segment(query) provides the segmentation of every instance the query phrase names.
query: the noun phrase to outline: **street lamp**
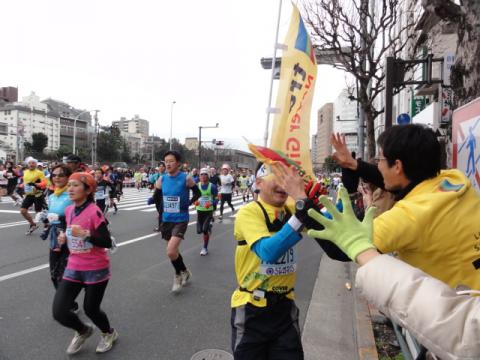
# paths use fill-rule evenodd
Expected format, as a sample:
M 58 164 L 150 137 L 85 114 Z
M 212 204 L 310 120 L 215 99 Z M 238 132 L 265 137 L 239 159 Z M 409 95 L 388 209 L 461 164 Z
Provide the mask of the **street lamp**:
M 202 144 L 201 138 L 201 134 L 202 128 L 217 128 L 219 127 L 219 123 L 215 123 L 217 124 L 214 126 L 199 126 L 199 132 L 198 149 L 198 167 L 199 171 L 201 167 L 201 142 Z
M 172 138 L 173 120 L 173 108 L 176 101 L 172 101 L 171 106 L 171 114 L 170 131 L 169 148 L 169 150 L 172 150 Z
M 73 147 L 72 145 L 73 154 L 76 154 L 76 123 L 80 116 L 84 114 L 85 113 L 89 113 L 92 111 L 88 110 L 86 110 L 81 112 L 74 118 L 73 135 Z M 97 111 L 99 111 L 98 109 Z

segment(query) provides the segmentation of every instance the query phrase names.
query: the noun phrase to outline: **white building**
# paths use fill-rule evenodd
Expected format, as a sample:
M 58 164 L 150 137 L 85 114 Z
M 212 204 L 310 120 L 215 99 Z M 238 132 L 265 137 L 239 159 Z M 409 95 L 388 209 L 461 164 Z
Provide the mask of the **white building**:
M 112 125 L 119 128 L 122 131 L 130 133 L 136 133 L 140 134 L 145 137 L 149 137 L 149 124 L 148 120 L 142 119 L 136 114 L 132 119 L 128 120 L 124 117 L 117 121 L 112 121 Z
M 137 154 L 141 154 L 141 151 L 144 146 L 145 138 L 140 134 L 136 133 L 132 133 L 121 130 L 120 129 L 120 133 L 122 137 L 125 141 L 128 146 L 131 155 L 133 156 Z
M 341 133 L 345 134 L 347 145 L 350 150 L 357 152 L 358 148 L 358 141 L 357 143 L 358 132 L 357 102 L 349 99 L 349 94 L 347 89 L 343 89 L 336 99 L 334 100 L 333 107 L 333 133 Z
M 47 105 L 41 102 L 39 97 L 32 92 L 29 96 L 24 97 L 21 102 L 9 103 L 3 103 L 0 107 L 0 146 L 7 152 L 9 157 L 15 157 L 18 161 L 22 155 L 21 150 L 25 141 L 32 142 L 32 134 L 37 133 L 42 133 L 48 136 L 48 144 L 44 151 L 54 151 L 58 149 L 60 145 L 60 121 L 58 117 L 50 111 Z

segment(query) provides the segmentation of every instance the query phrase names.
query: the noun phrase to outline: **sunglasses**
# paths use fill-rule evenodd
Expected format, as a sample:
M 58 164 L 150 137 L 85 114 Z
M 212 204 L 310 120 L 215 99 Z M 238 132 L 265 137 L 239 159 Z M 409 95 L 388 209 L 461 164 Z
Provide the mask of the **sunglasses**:
M 61 174 L 57 174 L 53 173 L 51 175 L 52 178 L 57 177 L 66 177 L 66 175 L 62 173 Z

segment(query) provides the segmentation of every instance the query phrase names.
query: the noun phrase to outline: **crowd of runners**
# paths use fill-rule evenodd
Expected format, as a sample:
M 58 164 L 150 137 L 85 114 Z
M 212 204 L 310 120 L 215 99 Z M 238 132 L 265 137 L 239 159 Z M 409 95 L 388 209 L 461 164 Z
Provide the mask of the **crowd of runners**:
M 94 326 L 83 322 L 77 315 L 79 293 L 84 290 L 83 308 L 86 315 L 102 333 L 96 351 L 102 353 L 110 350 L 119 336 L 101 305 L 111 275 L 109 253 L 116 247 L 106 215 L 111 208 L 115 214 L 125 186 L 136 186 L 132 191 L 150 191 L 149 203 L 158 210 L 158 222 L 155 228 L 165 241 L 165 250 L 173 269 L 172 292 L 177 293 L 192 280 L 192 273 L 182 256 L 181 245 L 188 227 L 190 208 L 197 212 L 197 232 L 203 243 L 200 255 L 207 256 L 214 221 L 223 221 L 226 203 L 235 215 L 234 227 L 236 288 L 231 297 L 231 346 L 235 360 L 266 359 L 304 359 L 299 323 L 299 311 L 294 300 L 298 262 L 296 246 L 302 239 L 302 234 L 306 229 L 330 258 L 340 261 L 354 261 L 359 264 L 358 281 L 365 296 L 406 328 L 413 331 L 433 353 L 450 356 L 451 352 L 480 355 L 478 343 L 478 298 L 461 297 L 452 289 L 471 294 L 479 292 L 480 246 L 479 212 L 480 198 L 465 175 L 456 169 L 442 170 L 440 144 L 431 130 L 418 125 L 405 125 L 389 128 L 378 138 L 379 156 L 370 163 L 354 158 L 341 135 L 332 135 L 334 158 L 343 173 L 309 179 L 286 161 L 259 163 L 256 169 L 235 170 L 225 163 L 218 171 L 211 167 L 189 170 L 178 152 L 168 150 L 158 168 L 114 169 L 107 165 L 91 169 L 73 154 L 61 162 L 45 165 L 28 157 L 20 167 L 8 162 L 0 167 L 0 187 L 5 196 L 10 196 L 28 223 L 27 236 L 39 229 L 41 239 L 48 240 L 51 281 L 56 290 L 52 307 L 54 320 L 76 332 L 67 349 L 68 354 L 76 354 L 94 331 Z M 456 322 L 460 335 L 454 341 L 436 328 L 449 320 Z M 234 196 L 242 199 L 244 205 L 237 213 L 232 200 Z M 338 198 L 333 203 L 326 197 L 338 188 Z M 34 218 L 28 213 L 31 206 L 36 211 Z M 436 307 L 441 310 L 435 312 L 425 310 Z M 397 253 L 397 259 L 385 254 Z

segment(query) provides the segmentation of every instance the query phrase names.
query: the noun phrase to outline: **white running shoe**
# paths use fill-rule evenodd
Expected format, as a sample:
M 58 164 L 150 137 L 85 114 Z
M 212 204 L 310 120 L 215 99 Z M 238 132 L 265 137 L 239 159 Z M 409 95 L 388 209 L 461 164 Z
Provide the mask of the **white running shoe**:
M 85 325 L 87 326 L 87 330 L 84 335 L 83 333 L 82 335 L 77 332 L 75 332 L 75 334 L 71 342 L 66 351 L 68 355 L 71 355 L 77 353 L 81 348 L 87 339 L 93 334 L 94 330 L 93 326 L 89 325 Z
M 97 354 L 98 353 L 104 353 L 110 350 L 112 347 L 114 343 L 118 338 L 119 335 L 115 329 L 114 328 L 112 333 L 103 333 L 102 332 L 100 341 L 96 349 Z
M 174 278 L 172 289 L 171 291 L 175 293 L 176 292 L 180 291 L 180 290 L 182 287 L 182 275 L 178 275 L 176 274 L 175 273 Z
M 35 224 L 31 225 L 29 225 L 29 229 L 28 230 L 25 234 L 26 235 L 30 235 L 39 227 Z
M 206 256 L 208 253 L 208 249 L 206 248 L 202 248 L 201 252 L 200 253 L 201 256 Z
M 192 275 L 190 271 L 188 269 L 186 270 L 181 272 L 181 286 L 183 286 L 187 285 L 187 284 L 191 278 Z

